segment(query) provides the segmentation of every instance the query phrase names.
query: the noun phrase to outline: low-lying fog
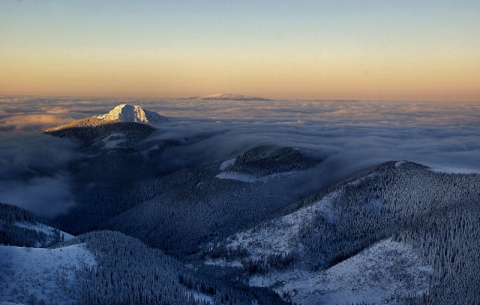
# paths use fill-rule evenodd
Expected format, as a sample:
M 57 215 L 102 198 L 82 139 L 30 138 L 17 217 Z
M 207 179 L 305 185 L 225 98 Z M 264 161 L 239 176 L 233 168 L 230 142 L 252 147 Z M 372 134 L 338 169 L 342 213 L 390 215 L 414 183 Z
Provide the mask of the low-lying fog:
M 327 157 L 326 168 L 340 176 L 389 160 L 410 160 L 450 172 L 480 172 L 480 103 L 393 102 L 337 101 L 220 101 L 117 99 L 0 97 L 0 201 L 18 205 L 47 216 L 53 216 L 71 206 L 74 200 L 69 192 L 69 175 L 66 169 L 68 163 L 82 157 L 78 143 L 41 134 L 40 128 L 62 125 L 77 119 L 103 114 L 122 103 L 135 104 L 170 118 L 152 137 L 166 139 L 186 139 L 198 136 L 200 140 L 171 152 L 172 158 L 177 158 L 176 164 L 198 164 L 202 165 L 226 160 L 254 146 L 265 144 L 273 144 L 309 148 L 319 155 Z

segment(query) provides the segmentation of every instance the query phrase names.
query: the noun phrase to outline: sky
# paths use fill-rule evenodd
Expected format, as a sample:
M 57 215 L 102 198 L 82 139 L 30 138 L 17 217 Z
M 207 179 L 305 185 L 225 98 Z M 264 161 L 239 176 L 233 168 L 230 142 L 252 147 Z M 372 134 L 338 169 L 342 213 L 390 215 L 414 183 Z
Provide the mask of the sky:
M 227 92 L 278 99 L 336 99 L 480 101 L 480 0 L 434 0 L 414 1 L 374 0 L 304 1 L 266 0 L 140 1 L 0 0 L 0 95 L 163 97 L 185 97 Z

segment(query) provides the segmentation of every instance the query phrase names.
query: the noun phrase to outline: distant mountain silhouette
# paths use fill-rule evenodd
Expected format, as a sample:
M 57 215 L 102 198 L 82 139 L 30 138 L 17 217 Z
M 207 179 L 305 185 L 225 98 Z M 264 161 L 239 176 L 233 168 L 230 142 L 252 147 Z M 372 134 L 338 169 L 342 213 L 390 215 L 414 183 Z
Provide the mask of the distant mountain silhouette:
M 195 100 L 220 100 L 239 101 L 270 101 L 270 99 L 262 98 L 264 97 L 250 96 L 227 93 L 215 93 L 217 94 L 213 94 L 204 96 L 200 96 L 188 98 L 188 99 Z

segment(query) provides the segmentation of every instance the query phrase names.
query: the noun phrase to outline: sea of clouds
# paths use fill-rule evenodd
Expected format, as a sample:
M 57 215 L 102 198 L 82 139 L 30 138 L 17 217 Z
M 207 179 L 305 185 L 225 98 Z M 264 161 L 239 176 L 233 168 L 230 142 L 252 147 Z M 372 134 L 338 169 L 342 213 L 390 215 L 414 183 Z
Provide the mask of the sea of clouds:
M 311 188 L 323 187 L 356 171 L 390 160 L 407 160 L 421 163 L 442 170 L 452 172 L 480 172 L 480 102 L 458 102 L 346 101 L 311 101 L 293 100 L 265 101 L 208 101 L 185 99 L 122 99 L 14 97 L 2 96 L 0 100 L 0 201 L 24 207 L 47 217 L 52 217 L 65 211 L 74 204 L 68 170 L 68 165 L 83 157 L 79 143 L 42 134 L 40 129 L 65 124 L 74 120 L 106 113 L 116 105 L 126 103 L 139 105 L 169 118 L 169 122 L 160 126 L 151 138 L 183 140 L 189 144 L 166 151 L 162 157 L 173 160 L 169 164 L 176 168 L 205 165 L 226 160 L 255 146 L 267 144 L 300 147 L 326 159 L 321 166 L 309 173 L 309 178 L 301 181 Z

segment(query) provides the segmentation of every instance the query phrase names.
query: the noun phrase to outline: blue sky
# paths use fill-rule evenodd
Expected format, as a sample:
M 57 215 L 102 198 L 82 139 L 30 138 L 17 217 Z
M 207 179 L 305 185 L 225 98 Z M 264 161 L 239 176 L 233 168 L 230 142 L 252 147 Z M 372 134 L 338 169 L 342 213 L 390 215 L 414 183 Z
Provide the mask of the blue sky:
M 16 93 L 110 95 L 122 95 L 177 96 L 225 91 L 232 91 L 290 97 L 389 98 L 440 98 L 434 91 L 444 88 L 443 94 L 449 98 L 458 94 L 460 99 L 474 99 L 480 96 L 474 85 L 480 85 L 480 1 L 220 1 L 24 1 L 0 1 L 0 55 L 7 64 L 0 74 L 0 94 Z M 95 68 L 103 75 L 102 81 L 97 77 L 95 84 L 85 81 Z M 372 79 L 355 82 L 363 74 Z M 416 85 L 424 80 L 427 91 Z

